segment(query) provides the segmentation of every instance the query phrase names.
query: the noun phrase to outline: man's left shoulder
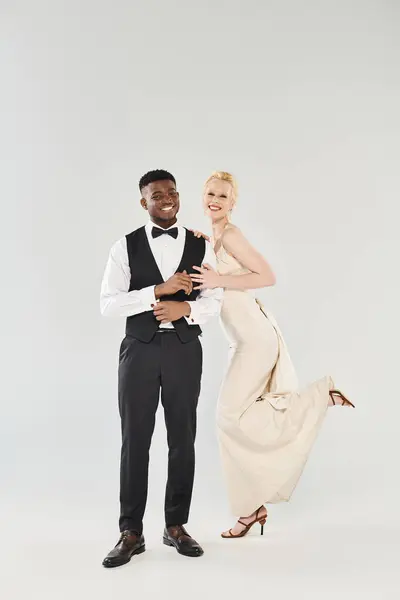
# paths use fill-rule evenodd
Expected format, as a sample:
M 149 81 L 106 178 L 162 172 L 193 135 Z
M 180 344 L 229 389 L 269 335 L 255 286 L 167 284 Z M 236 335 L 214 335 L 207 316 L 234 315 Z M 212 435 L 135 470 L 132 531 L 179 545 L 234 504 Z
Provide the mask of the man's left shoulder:
M 200 240 L 207 241 L 202 237 L 200 237 L 200 238 L 194 235 L 194 232 L 190 229 L 186 227 L 183 227 L 186 233 L 186 235 L 192 239 L 196 240 Z
M 192 231 L 186 228 L 184 228 L 186 232 L 187 239 L 193 247 L 194 246 L 206 250 L 209 243 L 205 238 L 201 237 L 196 237 Z

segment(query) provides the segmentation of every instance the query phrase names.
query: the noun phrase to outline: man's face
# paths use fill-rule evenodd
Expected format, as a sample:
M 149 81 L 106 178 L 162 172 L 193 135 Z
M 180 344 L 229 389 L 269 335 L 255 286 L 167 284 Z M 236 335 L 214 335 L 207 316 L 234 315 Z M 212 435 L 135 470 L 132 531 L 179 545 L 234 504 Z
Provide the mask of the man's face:
M 169 180 L 160 180 L 162 181 L 153 182 L 142 189 L 142 195 L 141 204 L 149 213 L 151 220 L 155 223 L 164 228 L 171 226 L 176 222 L 176 216 L 180 208 L 179 195 L 173 182 Z

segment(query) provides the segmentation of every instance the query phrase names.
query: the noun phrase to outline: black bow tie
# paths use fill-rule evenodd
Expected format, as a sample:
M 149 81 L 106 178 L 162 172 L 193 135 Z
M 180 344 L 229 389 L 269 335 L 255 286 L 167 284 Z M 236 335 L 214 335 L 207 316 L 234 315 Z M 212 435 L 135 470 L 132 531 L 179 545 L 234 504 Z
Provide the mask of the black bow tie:
M 176 227 L 166 230 L 160 229 L 162 228 L 153 227 L 152 230 L 152 236 L 153 238 L 157 238 L 162 235 L 166 234 L 174 238 L 175 239 L 177 239 L 178 233 L 178 228 Z

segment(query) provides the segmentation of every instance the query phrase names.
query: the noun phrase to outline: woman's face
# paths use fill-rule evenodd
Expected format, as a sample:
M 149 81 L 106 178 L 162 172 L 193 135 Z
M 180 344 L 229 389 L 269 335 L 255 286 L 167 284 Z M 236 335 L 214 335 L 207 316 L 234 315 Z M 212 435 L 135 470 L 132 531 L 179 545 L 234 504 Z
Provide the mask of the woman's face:
M 228 216 L 234 205 L 234 198 L 232 185 L 227 181 L 216 179 L 212 179 L 207 184 L 205 188 L 203 201 L 205 213 L 214 222 L 222 219 Z

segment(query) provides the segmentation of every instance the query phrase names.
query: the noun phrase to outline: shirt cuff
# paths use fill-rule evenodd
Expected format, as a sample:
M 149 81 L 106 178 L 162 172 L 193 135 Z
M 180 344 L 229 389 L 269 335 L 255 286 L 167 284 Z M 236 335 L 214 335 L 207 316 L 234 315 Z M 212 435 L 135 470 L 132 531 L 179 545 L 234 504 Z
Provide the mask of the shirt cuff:
M 143 289 L 139 290 L 140 295 L 140 299 L 142 303 L 144 308 L 144 312 L 153 310 L 153 306 L 151 306 L 157 304 L 157 300 L 155 296 L 155 286 L 148 286 L 150 287 L 141 288 Z
M 189 317 L 185 317 L 186 320 L 189 325 L 197 325 L 201 324 L 201 314 L 200 308 L 197 302 L 195 301 L 190 301 L 186 303 L 188 303 L 191 309 L 191 313 L 190 313 Z

